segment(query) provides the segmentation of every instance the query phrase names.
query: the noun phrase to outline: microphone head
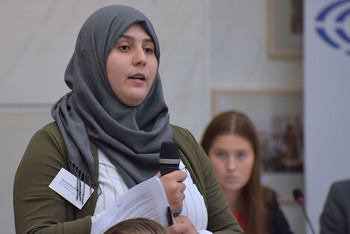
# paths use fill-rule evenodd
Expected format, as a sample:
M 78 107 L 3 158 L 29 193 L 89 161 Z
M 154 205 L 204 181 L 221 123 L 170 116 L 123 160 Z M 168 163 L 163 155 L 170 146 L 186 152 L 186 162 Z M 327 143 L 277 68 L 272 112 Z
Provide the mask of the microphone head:
M 303 202 L 304 198 L 303 193 L 300 189 L 297 188 L 293 190 L 293 194 L 294 198 L 297 202 Z
M 166 142 L 162 142 L 162 143 L 159 156 L 159 164 L 161 176 L 172 172 L 176 170 L 179 170 L 180 157 L 180 153 L 178 144 L 176 142 L 164 141 Z
M 158 157 L 165 159 L 178 159 L 180 158 L 179 147 L 177 143 L 175 142 L 169 141 L 165 141 L 161 143 L 160 156 Z

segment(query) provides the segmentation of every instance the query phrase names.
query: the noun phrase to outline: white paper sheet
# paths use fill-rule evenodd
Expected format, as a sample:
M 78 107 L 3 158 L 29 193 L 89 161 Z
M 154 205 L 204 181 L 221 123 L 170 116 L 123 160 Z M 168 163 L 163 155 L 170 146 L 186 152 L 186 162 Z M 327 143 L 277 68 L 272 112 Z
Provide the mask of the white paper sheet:
M 165 227 L 169 227 L 168 219 L 169 215 L 168 210 L 169 204 L 162 183 L 158 177 L 153 177 L 133 187 L 129 190 L 107 210 L 93 223 L 91 233 L 94 234 L 101 234 L 110 227 L 119 222 L 128 219 L 138 217 L 145 217 L 156 221 Z M 175 221 L 171 215 L 172 222 Z

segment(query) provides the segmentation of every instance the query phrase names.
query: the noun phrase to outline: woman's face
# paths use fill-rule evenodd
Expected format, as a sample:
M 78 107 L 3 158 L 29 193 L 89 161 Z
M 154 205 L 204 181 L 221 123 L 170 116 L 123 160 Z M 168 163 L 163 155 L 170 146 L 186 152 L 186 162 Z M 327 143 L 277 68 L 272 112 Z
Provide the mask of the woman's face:
M 215 171 L 220 184 L 222 188 L 225 193 L 229 192 L 233 192 L 238 193 L 247 183 L 251 175 L 255 157 L 253 149 L 251 143 L 244 138 L 234 134 L 226 134 L 217 137 L 213 142 L 209 150 L 208 155 L 211 161 Z
M 140 24 L 134 24 L 125 31 L 109 54 L 106 64 L 106 69 L 109 82 L 114 92 L 121 102 L 129 106 L 135 106 L 139 105 L 143 102 L 150 90 L 156 75 L 158 64 L 155 54 L 155 47 L 151 38 L 145 30 Z

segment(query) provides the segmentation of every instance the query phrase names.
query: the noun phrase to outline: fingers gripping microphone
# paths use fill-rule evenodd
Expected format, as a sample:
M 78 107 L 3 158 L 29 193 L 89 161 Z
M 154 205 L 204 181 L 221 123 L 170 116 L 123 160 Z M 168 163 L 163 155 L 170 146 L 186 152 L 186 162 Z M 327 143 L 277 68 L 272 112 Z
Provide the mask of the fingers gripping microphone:
M 177 143 L 176 142 L 164 141 L 166 142 L 162 142 L 161 149 L 160 148 L 159 163 L 161 176 L 172 172 L 176 170 L 179 170 L 180 156 L 179 147 Z
M 314 228 L 313 227 L 306 213 L 304 205 L 304 199 L 303 192 L 299 189 L 297 188 L 293 190 L 293 195 L 295 200 L 299 203 L 302 208 L 303 213 L 306 220 L 313 234 L 315 234 Z
M 160 148 L 159 163 L 161 176 L 165 175 L 179 169 L 180 157 L 180 153 L 178 144 L 176 142 L 164 141 L 166 142 L 162 142 L 161 149 Z M 172 214 L 175 217 L 180 215 L 182 211 L 182 207 L 180 210 Z

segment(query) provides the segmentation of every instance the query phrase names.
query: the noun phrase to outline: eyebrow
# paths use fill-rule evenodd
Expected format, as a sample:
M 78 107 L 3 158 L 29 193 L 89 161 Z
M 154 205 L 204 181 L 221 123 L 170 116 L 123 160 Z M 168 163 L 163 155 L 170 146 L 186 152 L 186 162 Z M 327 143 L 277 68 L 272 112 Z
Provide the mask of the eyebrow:
M 130 40 L 134 40 L 134 37 L 128 35 L 124 35 L 124 34 L 120 36 L 120 38 L 124 38 Z M 146 38 L 142 40 L 145 42 L 148 42 L 153 43 L 153 40 L 150 38 Z

